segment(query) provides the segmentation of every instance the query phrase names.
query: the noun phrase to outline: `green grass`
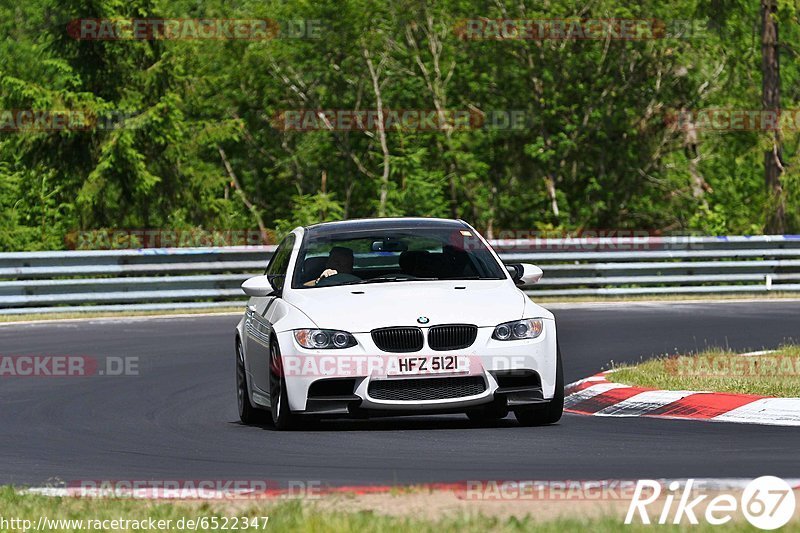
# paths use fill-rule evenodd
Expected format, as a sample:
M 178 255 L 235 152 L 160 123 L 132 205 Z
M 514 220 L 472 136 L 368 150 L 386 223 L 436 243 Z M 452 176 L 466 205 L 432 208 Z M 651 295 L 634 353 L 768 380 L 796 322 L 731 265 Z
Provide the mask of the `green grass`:
M 613 373 L 608 374 L 609 381 L 657 389 L 725 392 L 782 397 L 800 397 L 800 346 L 788 345 L 780 347 L 777 352 L 759 356 L 741 356 L 732 351 L 712 350 L 693 355 L 683 355 L 657 358 L 631 366 L 616 367 Z
M 266 527 L 250 528 L 246 531 L 303 532 L 425 532 L 509 532 L 536 531 L 557 533 L 574 531 L 615 532 L 622 530 L 634 532 L 652 532 L 654 526 L 633 525 L 624 527 L 621 517 L 540 519 L 535 517 L 505 518 L 461 514 L 446 516 L 436 520 L 425 520 L 412 516 L 400 518 L 369 512 L 320 511 L 314 504 L 297 500 L 247 505 L 212 503 L 191 503 L 183 502 L 161 503 L 130 499 L 56 498 L 31 495 L 20 495 L 10 487 L 0 488 L 0 518 L 10 520 L 14 518 L 31 520 L 35 529 L 40 516 L 55 519 L 112 520 L 116 519 L 135 520 L 171 520 L 175 525 L 182 518 L 195 519 L 216 517 L 220 519 L 238 517 L 269 517 Z M 681 528 L 670 526 L 657 526 L 659 531 L 671 532 L 676 531 L 707 532 L 720 531 L 720 528 L 706 525 L 692 526 Z M 724 527 L 729 531 L 755 531 L 745 523 L 737 522 Z M 86 527 L 80 529 L 73 526 L 53 527 L 47 531 L 88 531 Z M 800 525 L 794 520 L 783 531 L 800 531 Z M 201 528 L 197 531 L 221 531 L 221 527 Z M 165 531 L 180 531 L 174 524 Z M 121 528 L 104 530 L 125 531 L 134 530 Z M 3 529 L 0 525 L 0 531 L 15 531 L 10 528 Z

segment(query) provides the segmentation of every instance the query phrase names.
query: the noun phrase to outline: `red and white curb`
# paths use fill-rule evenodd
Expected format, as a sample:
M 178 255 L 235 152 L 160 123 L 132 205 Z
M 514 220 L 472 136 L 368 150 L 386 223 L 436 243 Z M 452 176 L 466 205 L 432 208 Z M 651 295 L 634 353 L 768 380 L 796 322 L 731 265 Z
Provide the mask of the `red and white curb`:
M 568 385 L 566 389 L 565 411 L 578 414 L 597 416 L 636 417 L 648 417 L 697 420 L 784 426 L 800 426 L 800 398 L 781 398 L 728 393 L 658 390 L 610 382 L 606 378 L 611 371 L 606 371 Z
M 516 480 L 498 479 L 403 485 L 362 485 L 317 487 L 311 492 L 276 487 L 258 490 L 201 490 L 189 487 L 186 483 L 178 490 L 151 487 L 147 489 L 122 489 L 109 482 L 109 488 L 84 490 L 79 487 L 35 487 L 19 490 L 18 494 L 65 498 L 69 497 L 88 498 L 122 498 L 152 500 L 219 500 L 242 499 L 272 500 L 293 499 L 317 499 L 328 496 L 344 495 L 348 497 L 381 494 L 401 495 L 402 491 L 434 493 L 451 493 L 462 500 L 525 499 L 581 500 L 616 499 L 627 499 L 638 482 L 634 479 L 562 480 Z M 744 490 L 753 479 L 747 478 L 690 478 L 695 488 L 709 491 Z M 653 480 L 664 488 L 674 484 L 685 486 L 688 478 L 659 478 Z M 800 490 L 800 478 L 783 478 L 793 490 Z M 522 488 L 537 489 L 525 492 Z M 253 485 L 263 482 L 253 481 Z M 160 482 L 152 481 L 155 486 Z

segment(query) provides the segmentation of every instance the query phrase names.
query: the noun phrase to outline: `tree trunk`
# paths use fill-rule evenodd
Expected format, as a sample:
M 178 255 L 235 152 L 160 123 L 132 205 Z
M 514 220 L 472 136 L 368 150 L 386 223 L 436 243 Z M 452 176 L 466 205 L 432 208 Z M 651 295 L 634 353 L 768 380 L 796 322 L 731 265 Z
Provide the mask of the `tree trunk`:
M 376 100 L 377 116 L 378 122 L 377 127 L 380 144 L 383 155 L 383 172 L 380 181 L 380 187 L 378 213 L 378 217 L 385 217 L 387 212 L 387 202 L 390 173 L 390 156 L 385 129 L 385 124 L 382 95 L 380 85 L 380 73 L 382 61 L 376 69 L 370 55 L 369 51 L 365 46 L 363 53 L 366 60 L 372 82 Z
M 780 77 L 778 47 L 778 24 L 775 18 L 777 11 L 777 0 L 761 0 L 762 36 L 762 107 L 764 111 L 780 112 Z M 778 123 L 772 135 L 773 147 L 764 153 L 765 173 L 765 179 L 770 207 L 767 217 L 765 232 L 772 234 L 782 234 L 785 230 L 785 202 L 781 182 L 782 167 L 781 162 L 782 153 L 780 128 Z
M 221 146 L 218 146 L 218 150 L 225 169 L 228 174 L 235 192 L 237 193 L 244 204 L 253 216 L 259 228 L 263 242 L 268 242 L 268 233 L 262 217 L 256 205 L 251 202 L 245 193 L 229 161 L 225 152 Z

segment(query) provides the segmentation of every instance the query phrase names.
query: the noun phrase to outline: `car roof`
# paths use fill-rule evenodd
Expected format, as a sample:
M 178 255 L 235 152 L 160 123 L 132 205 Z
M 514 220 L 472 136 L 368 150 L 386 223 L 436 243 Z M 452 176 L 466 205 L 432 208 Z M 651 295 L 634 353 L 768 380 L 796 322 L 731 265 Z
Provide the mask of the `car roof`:
M 374 231 L 384 231 L 418 229 L 463 229 L 468 226 L 461 220 L 418 217 L 404 217 L 402 218 L 381 218 L 353 219 L 342 221 L 316 224 L 305 227 L 306 232 L 315 237 L 334 234 L 355 233 Z

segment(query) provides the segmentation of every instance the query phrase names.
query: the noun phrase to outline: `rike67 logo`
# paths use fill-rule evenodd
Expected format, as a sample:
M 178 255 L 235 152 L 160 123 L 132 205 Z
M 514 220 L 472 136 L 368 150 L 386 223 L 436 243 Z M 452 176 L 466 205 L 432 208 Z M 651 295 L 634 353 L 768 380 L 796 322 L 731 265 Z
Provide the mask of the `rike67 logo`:
M 747 521 L 755 527 L 764 530 L 773 530 L 782 527 L 792 519 L 796 506 L 795 495 L 791 486 L 784 480 L 771 476 L 764 476 L 753 480 L 746 485 L 739 498 L 731 494 L 718 494 L 712 497 L 708 494 L 697 494 L 693 479 L 688 479 L 682 487 L 679 481 L 672 481 L 667 487 L 666 494 L 662 494 L 662 485 L 656 480 L 638 480 L 625 520 L 625 524 L 631 524 L 635 522 L 679 525 L 687 523 L 694 525 L 700 524 L 699 516 L 711 525 L 722 525 L 731 521 L 735 515 L 743 514 Z

